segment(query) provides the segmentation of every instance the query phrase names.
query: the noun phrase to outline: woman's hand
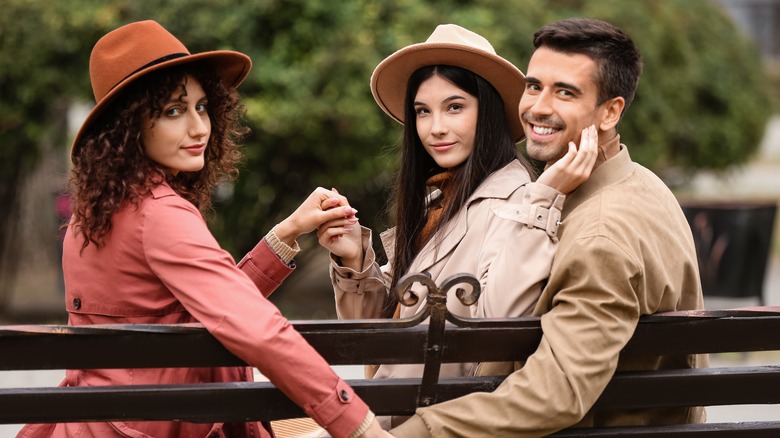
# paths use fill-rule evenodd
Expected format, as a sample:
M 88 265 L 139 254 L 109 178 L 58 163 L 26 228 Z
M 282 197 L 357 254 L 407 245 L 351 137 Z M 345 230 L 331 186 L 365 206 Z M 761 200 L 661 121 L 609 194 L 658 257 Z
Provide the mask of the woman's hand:
M 356 210 L 349 206 L 347 198 L 341 195 L 336 191 L 317 187 L 293 213 L 276 226 L 275 233 L 279 240 L 292 247 L 299 236 L 315 230 L 324 223 L 339 219 L 350 221 L 357 224 Z
M 364 257 L 362 245 L 361 227 L 357 218 L 353 216 L 352 218 L 340 218 L 332 220 L 321 225 L 318 229 L 317 234 L 320 245 L 327 249 L 334 255 L 341 259 L 341 265 L 358 271 L 362 271 L 362 262 Z
M 386 431 L 382 429 L 377 420 L 375 418 L 370 426 L 364 433 L 359 436 L 359 438 L 393 438 L 393 435 Z
M 574 142 L 569 142 L 569 150 L 564 156 L 544 170 L 537 180 L 537 182 L 555 189 L 564 194 L 570 193 L 587 180 L 592 171 L 598 155 L 598 135 L 595 126 L 591 126 L 582 130 L 579 149 Z

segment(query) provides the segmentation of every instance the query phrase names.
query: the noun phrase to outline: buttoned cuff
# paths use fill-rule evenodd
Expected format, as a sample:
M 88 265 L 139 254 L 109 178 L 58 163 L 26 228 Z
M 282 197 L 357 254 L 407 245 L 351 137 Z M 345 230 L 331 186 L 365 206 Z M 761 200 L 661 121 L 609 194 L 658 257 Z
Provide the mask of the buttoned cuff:
M 403 437 L 420 438 L 432 437 L 432 435 L 426 424 L 420 415 L 415 414 L 402 424 L 394 428 L 389 431 L 394 437 L 403 438 Z
M 275 226 L 266 234 L 265 239 L 270 247 L 279 257 L 284 263 L 289 265 L 294 257 L 299 253 L 301 249 L 297 241 L 294 241 L 294 247 L 291 247 L 280 240 L 275 233 Z
M 545 230 L 550 237 L 557 241 L 557 233 L 558 229 L 561 224 L 561 214 L 566 196 L 558 191 L 543 184 L 537 183 L 529 183 L 523 201 L 524 210 L 517 212 L 524 216 L 523 221 L 529 228 L 534 227 Z
M 330 266 L 335 281 L 339 287 L 348 292 L 356 292 L 359 288 L 360 281 L 366 279 L 369 275 L 376 258 L 374 251 L 371 245 L 371 230 L 365 227 L 361 227 L 361 244 L 364 256 L 361 265 L 361 270 L 357 271 L 348 267 L 341 266 L 338 262 L 335 255 L 331 254 L 331 262 Z
M 351 438 L 366 422 L 369 415 L 373 416 L 365 402 L 355 394 L 353 389 L 340 378 L 333 394 L 316 405 L 304 405 L 304 411 L 319 424 L 324 427 L 333 438 Z M 363 434 L 364 430 L 354 437 Z M 368 421 L 369 426 L 372 421 Z
M 269 296 L 293 270 L 294 266 L 284 263 L 270 247 L 265 239 L 261 239 L 255 247 L 248 253 L 244 257 L 237 265 L 252 281 L 258 288 L 265 297 Z

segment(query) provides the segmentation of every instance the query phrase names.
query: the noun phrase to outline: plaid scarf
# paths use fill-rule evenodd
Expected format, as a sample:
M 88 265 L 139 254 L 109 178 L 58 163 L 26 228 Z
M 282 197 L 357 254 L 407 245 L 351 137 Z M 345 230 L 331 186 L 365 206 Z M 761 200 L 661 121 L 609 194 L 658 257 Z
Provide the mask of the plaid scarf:
M 454 189 L 452 182 L 452 178 L 455 172 L 447 170 L 430 177 L 426 182 L 426 186 L 438 188 L 442 193 L 428 208 L 426 222 L 418 237 L 417 250 L 421 249 L 433 235 L 439 224 L 444 213 L 449 205 Z

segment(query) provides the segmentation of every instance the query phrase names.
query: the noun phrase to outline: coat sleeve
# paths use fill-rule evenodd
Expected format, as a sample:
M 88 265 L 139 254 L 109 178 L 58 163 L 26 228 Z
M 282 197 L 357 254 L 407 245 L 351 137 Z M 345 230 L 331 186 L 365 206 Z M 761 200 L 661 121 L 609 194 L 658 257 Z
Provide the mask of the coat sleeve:
M 367 405 L 332 370 L 329 366 L 280 313 L 276 307 L 261 295 L 252 280 L 238 269 L 229 253 L 221 249 L 198 212 L 189 202 L 175 196 L 156 199 L 156 207 L 145 211 L 143 227 L 143 242 L 146 259 L 153 272 L 192 315 L 231 352 L 258 369 L 309 415 L 335 437 L 346 437 L 355 432 L 370 414 Z M 263 268 L 262 260 L 256 267 Z
M 287 276 L 292 272 L 294 268 L 284 263 L 270 247 L 263 237 L 258 243 L 238 264 L 239 269 L 247 275 L 257 287 L 262 294 L 266 297 L 270 296 Z
M 549 288 L 555 291 L 550 310 L 541 317 L 543 336 L 538 348 L 521 369 L 514 372 L 492 393 L 475 393 L 430 407 L 418 409 L 410 421 L 391 432 L 398 437 L 449 437 L 490 436 L 533 437 L 544 436 L 575 424 L 590 410 L 616 370 L 619 354 L 634 332 L 639 319 L 638 287 L 644 275 L 639 263 L 609 239 L 602 237 L 589 237 L 578 240 L 565 254 L 558 253 L 556 263 L 567 267 L 560 270 L 560 278 L 551 277 Z
M 390 278 L 390 264 L 380 267 L 376 262 L 376 256 L 371 244 L 372 233 L 370 229 L 363 227 L 361 231 L 364 257 L 361 272 L 339 265 L 331 254 L 330 275 L 334 290 L 337 315 L 339 319 L 359 319 L 380 318 L 387 297 Z
M 557 229 L 565 196 L 551 188 L 540 184 L 532 183 L 519 188 L 509 200 L 492 199 L 488 210 L 482 220 L 486 221 L 483 244 L 478 253 L 478 277 L 481 283 L 482 293 L 472 316 L 492 318 L 530 315 L 549 277 L 553 258 L 557 244 Z

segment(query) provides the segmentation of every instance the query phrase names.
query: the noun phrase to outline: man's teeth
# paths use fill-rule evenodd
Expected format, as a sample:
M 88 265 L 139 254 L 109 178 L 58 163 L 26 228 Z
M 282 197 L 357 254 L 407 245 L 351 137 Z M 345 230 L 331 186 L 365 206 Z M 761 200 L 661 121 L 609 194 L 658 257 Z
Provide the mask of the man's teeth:
M 533 126 L 533 130 L 536 134 L 543 135 L 549 135 L 557 131 L 556 130 L 556 129 L 548 127 L 545 127 Z

